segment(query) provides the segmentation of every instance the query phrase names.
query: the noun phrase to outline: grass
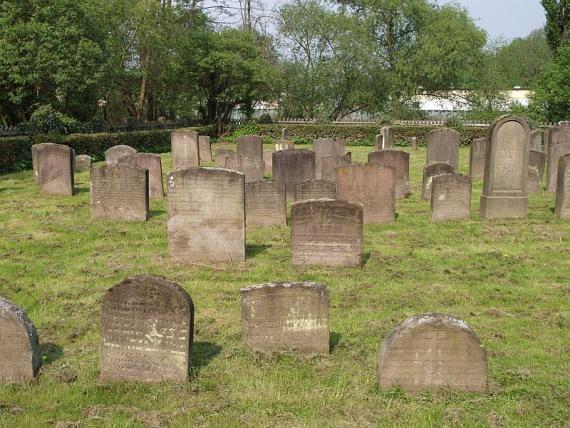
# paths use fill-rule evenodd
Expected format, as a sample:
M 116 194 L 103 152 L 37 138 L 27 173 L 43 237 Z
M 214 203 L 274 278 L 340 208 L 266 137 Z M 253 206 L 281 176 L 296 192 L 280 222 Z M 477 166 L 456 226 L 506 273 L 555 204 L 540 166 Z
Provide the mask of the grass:
M 215 270 L 178 265 L 167 259 L 166 202 L 151 202 L 152 216 L 146 224 L 90 221 L 88 172 L 77 174 L 78 195 L 71 197 L 47 197 L 40 194 L 29 171 L 0 177 L 0 294 L 25 309 L 39 331 L 43 363 L 37 384 L 0 387 L 0 427 L 41 426 L 377 426 L 570 426 L 570 223 L 557 220 L 553 212 L 554 196 L 547 193 L 531 196 L 526 220 L 480 221 L 478 211 L 481 181 L 474 182 L 472 221 L 430 224 L 429 204 L 420 200 L 421 170 L 426 157 L 423 149 L 411 155 L 411 198 L 397 202 L 398 219 L 394 225 L 365 226 L 366 263 L 362 269 L 294 268 L 290 263 L 288 227 L 247 230 L 247 263 Z M 197 311 L 191 382 L 179 385 L 108 384 L 99 381 L 100 302 L 104 291 L 131 274 L 159 274 L 175 281 L 191 294 Z M 377 350 L 387 333 L 410 315 L 436 311 L 462 318 L 474 329 L 489 354 L 488 389 L 486 394 L 455 393 L 448 391 L 410 395 L 398 389 L 382 390 L 376 384 Z M 239 287 L 277 280 L 313 280 L 328 286 L 331 300 L 331 352 L 328 357 L 300 358 L 290 355 L 267 357 L 250 352 L 240 341 Z M 354 161 L 364 161 L 371 148 L 351 147 Z M 461 172 L 468 172 L 468 149 L 461 148 Z M 163 165 L 168 171 L 171 157 L 164 154 Z

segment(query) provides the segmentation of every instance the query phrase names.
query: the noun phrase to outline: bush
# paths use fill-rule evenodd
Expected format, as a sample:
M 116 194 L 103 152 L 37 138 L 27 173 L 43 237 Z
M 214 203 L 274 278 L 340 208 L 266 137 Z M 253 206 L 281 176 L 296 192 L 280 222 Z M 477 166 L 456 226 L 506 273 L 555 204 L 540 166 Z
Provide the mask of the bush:
M 267 113 L 263 113 L 257 120 L 256 122 L 259 124 L 272 124 L 273 122 L 272 117 Z
M 29 121 L 22 123 L 17 126 L 17 129 L 21 132 L 28 135 L 39 134 L 68 134 L 81 131 L 81 126 L 78 121 L 58 111 L 48 104 L 40 107 L 34 111 Z

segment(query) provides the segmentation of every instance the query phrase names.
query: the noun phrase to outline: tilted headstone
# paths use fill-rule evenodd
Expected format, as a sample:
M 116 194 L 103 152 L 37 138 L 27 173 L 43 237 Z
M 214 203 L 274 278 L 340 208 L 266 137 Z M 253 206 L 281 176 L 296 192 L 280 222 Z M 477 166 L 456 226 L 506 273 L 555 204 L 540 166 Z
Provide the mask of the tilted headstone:
M 285 226 L 287 223 L 287 212 L 285 186 L 283 183 L 272 180 L 261 180 L 248 183 L 245 186 L 245 199 L 246 221 L 246 226 Z
M 272 175 L 272 155 L 273 151 L 272 151 L 266 150 L 268 151 L 263 151 L 263 160 L 265 163 L 265 173 L 268 174 Z
M 199 147 L 199 136 L 197 132 L 189 130 L 177 130 L 172 132 L 171 133 L 171 148 L 173 167 L 174 170 L 181 170 L 200 166 Z
M 431 206 L 431 222 L 439 222 L 451 220 L 470 220 L 470 214 L 472 187 L 471 177 L 457 174 L 444 174 L 434 177 L 432 185 Z
M 443 174 L 451 174 L 455 173 L 455 168 L 451 164 L 445 163 L 433 163 L 425 166 L 423 170 L 422 193 L 422 199 L 427 201 L 431 200 L 432 187 L 433 179 L 437 176 Z
M 287 140 L 277 140 L 274 146 L 275 151 L 286 150 L 295 149 L 295 146 L 293 141 Z
M 296 184 L 300 183 L 306 180 L 315 178 L 315 152 L 307 150 L 286 150 L 273 152 L 273 179 L 285 183 L 287 196 L 290 200 L 294 198 L 295 188 Z
M 211 144 L 210 140 L 210 136 L 199 136 L 199 156 L 200 162 L 211 162 L 212 160 Z
M 392 127 L 382 127 L 379 134 L 376 135 L 375 140 L 375 151 L 378 151 L 392 148 L 394 144 L 394 131 Z
M 227 158 L 235 156 L 235 152 L 233 150 L 229 149 L 217 149 L 215 153 L 215 163 L 216 167 L 223 168 L 225 168 Z
M 74 159 L 74 171 L 77 172 L 81 172 L 90 170 L 92 162 L 91 157 L 88 155 L 77 155 Z
M 168 175 L 167 181 L 168 191 L 168 219 L 167 224 L 169 253 L 171 258 L 184 263 L 202 263 L 245 262 L 245 183 L 243 174 L 225 169 L 209 168 L 191 168 L 189 169 L 176 171 Z
M 393 168 L 383 167 L 372 164 L 353 164 L 348 166 L 336 169 L 337 176 L 336 181 L 337 199 L 362 204 L 364 212 L 364 224 L 371 224 L 390 223 L 395 221 L 395 172 Z
M 262 180 L 264 175 L 265 161 L 238 155 L 226 157 L 225 168 L 245 174 L 245 182 L 247 183 L 255 181 Z
M 459 150 L 461 133 L 453 129 L 441 128 L 429 132 L 427 136 L 427 157 L 426 164 L 435 163 L 450 163 L 457 170 L 459 162 Z
M 421 314 L 408 319 L 391 331 L 380 348 L 378 360 L 378 378 L 381 388 L 390 388 L 398 385 L 410 392 L 416 392 L 426 389 L 430 390 L 445 389 L 474 392 L 484 392 L 486 388 L 487 358 L 486 353 L 474 331 L 463 320 L 439 314 Z
M 570 154 L 562 156 L 559 160 L 559 164 L 557 170 L 557 182 L 556 197 L 555 214 L 561 219 L 570 220 Z
M 292 265 L 350 266 L 360 266 L 362 262 L 363 234 L 363 205 L 338 200 L 322 199 L 320 200 L 310 200 L 294 203 L 291 208 L 291 241 Z
M 157 154 L 147 153 L 138 153 L 129 155 L 122 157 L 119 161 L 119 163 L 124 163 L 136 166 L 137 167 L 148 170 L 149 176 L 149 197 L 152 199 L 164 197 L 164 192 L 162 176 L 161 156 Z
M 300 354 L 327 354 L 329 350 L 329 303 L 328 292 L 325 286 L 310 282 L 296 283 L 286 283 L 282 282 L 257 285 L 240 289 L 242 314 L 242 341 L 255 351 L 269 353 L 276 352 L 293 351 Z
M 409 161 L 410 157 L 408 153 L 400 150 L 380 150 L 368 154 L 368 164 L 376 164 L 385 167 L 393 168 L 395 172 L 396 186 L 395 185 L 396 198 L 404 198 L 410 195 L 408 186 L 409 178 Z
M 97 220 L 140 221 L 147 221 L 149 214 L 149 178 L 148 170 L 129 164 L 120 163 L 118 164 L 103 164 L 93 167 L 91 171 L 91 207 L 92 219 Z
M 74 195 L 74 176 L 73 172 L 74 150 L 68 146 L 50 143 L 43 143 L 32 146 L 32 152 L 35 159 L 35 178 L 43 194 L 60 195 Z
M 322 179 L 322 158 L 333 155 L 345 155 L 345 146 L 344 141 L 340 139 L 326 138 L 319 138 L 314 141 L 315 163 L 315 179 Z
M 546 161 L 546 156 L 544 152 L 533 150 L 529 150 L 528 173 L 528 183 L 527 187 L 528 193 L 540 193 L 542 189 L 542 178 L 544 174 L 545 165 Z
M 530 149 L 532 150 L 544 152 L 543 143 L 543 132 L 540 130 L 535 130 L 531 132 L 531 145 Z
M 237 151 L 237 155 L 238 155 L 262 161 L 263 157 L 263 139 L 261 136 L 251 135 L 247 135 L 245 136 L 241 136 L 236 138 Z
M 38 373 L 41 362 L 40 349 L 36 329 L 24 311 L 14 304 L 7 300 L 0 298 L 0 384 L 15 383 L 24 383 L 33 380 Z
M 546 187 L 548 192 L 556 192 L 557 168 L 560 157 L 570 153 L 570 127 L 564 126 L 565 127 L 559 126 L 554 128 L 550 128 L 548 134 L 547 170 L 547 178 Z
M 351 152 L 347 152 L 346 154 L 342 155 L 338 155 L 326 156 L 321 159 L 321 179 L 336 182 L 336 169 L 343 166 L 347 166 L 351 164 Z
M 494 121 L 489 127 L 487 139 L 485 172 L 483 183 L 483 192 L 481 198 L 480 209 L 481 219 L 506 218 L 521 218 L 526 216 L 528 197 L 527 191 L 528 173 L 528 162 L 530 142 L 530 128 L 526 120 L 513 116 L 504 116 Z
M 122 157 L 132 154 L 137 153 L 137 150 L 129 146 L 125 145 L 117 145 L 110 148 L 105 151 L 105 162 L 108 164 L 117 164 Z
M 186 291 L 173 282 L 161 277 L 146 275 L 127 278 L 107 291 L 103 296 L 101 320 L 101 379 L 113 381 L 135 381 L 153 383 L 166 381 L 175 382 L 187 382 L 190 366 L 190 353 L 193 340 L 194 322 L 194 309 L 192 300 Z
M 314 179 L 312 180 L 307 180 L 301 183 L 296 184 L 295 189 L 295 196 L 294 200 L 297 201 L 313 199 L 336 199 L 336 184 L 333 182 L 325 180 Z
M 473 139 L 470 149 L 470 153 L 469 176 L 473 179 L 480 179 L 484 177 L 485 159 L 486 139 L 484 138 Z

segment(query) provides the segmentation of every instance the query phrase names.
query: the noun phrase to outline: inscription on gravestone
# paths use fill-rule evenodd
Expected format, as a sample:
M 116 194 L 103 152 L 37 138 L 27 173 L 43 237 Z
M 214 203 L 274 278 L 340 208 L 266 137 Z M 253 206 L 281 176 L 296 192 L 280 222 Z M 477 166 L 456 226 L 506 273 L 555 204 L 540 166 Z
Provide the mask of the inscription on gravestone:
M 199 136 L 199 156 L 200 162 L 210 162 L 212 161 L 212 157 L 210 137 L 208 136 Z
M 435 163 L 449 163 L 456 169 L 458 168 L 459 158 L 460 133 L 456 130 L 444 128 L 440 128 L 429 132 L 427 136 L 427 159 L 426 164 Z
M 557 171 L 557 181 L 556 198 L 555 213 L 560 219 L 570 220 L 570 154 L 562 156 L 559 160 L 559 165 Z
M 338 155 L 326 156 L 321 159 L 321 176 L 323 180 L 327 180 L 329 181 L 336 182 L 336 168 L 349 165 L 351 164 L 351 152 L 347 152 L 346 154 L 342 155 Z
M 119 159 L 127 155 L 137 153 L 137 150 L 129 146 L 125 145 L 117 145 L 110 148 L 105 151 L 105 160 L 107 164 L 115 164 L 119 162 Z
M 298 150 L 286 150 L 273 152 L 273 178 L 285 184 L 287 197 L 293 200 L 295 191 L 295 185 L 309 179 L 315 179 L 315 152 L 307 150 Z
M 396 184 L 395 186 L 396 198 L 404 198 L 410 195 L 408 188 L 409 176 L 409 154 L 403 151 L 397 150 L 380 150 L 368 154 L 368 164 L 376 164 L 383 167 L 394 168 Z
M 32 153 L 35 159 L 35 178 L 43 194 L 60 195 L 64 195 L 69 196 L 74 194 L 74 176 L 73 172 L 74 150 L 67 146 L 58 144 L 48 143 L 43 143 L 32 146 Z
M 273 180 L 259 180 L 261 181 L 250 182 L 245 185 L 245 194 L 246 226 L 283 226 L 287 224 L 287 213 L 285 189 L 284 184 Z
M 479 179 L 484 177 L 485 158 L 486 138 L 473 139 L 470 149 L 470 153 L 469 176 L 473 179 Z
M 188 130 L 179 130 L 171 132 L 171 149 L 173 166 L 173 170 L 186 169 L 193 167 L 198 167 L 200 163 L 199 152 L 199 137 L 197 132 Z
M 314 199 L 336 199 L 336 183 L 325 180 L 316 180 L 307 180 L 301 183 L 296 184 L 295 191 L 295 201 Z
M 164 198 L 164 191 L 162 177 L 161 157 L 157 154 L 145 153 L 137 153 L 125 156 L 119 159 L 119 163 L 129 164 L 140 168 L 148 170 L 149 180 L 149 197 L 154 199 L 156 198 Z
M 239 155 L 261 161 L 263 158 L 263 141 L 262 137 L 254 135 L 247 135 L 245 136 L 241 136 L 236 138 L 237 151 L 237 155 Z
M 431 222 L 439 222 L 453 220 L 470 219 L 470 213 L 472 185 L 470 177 L 457 174 L 442 174 L 434 177 L 432 186 L 431 207 Z

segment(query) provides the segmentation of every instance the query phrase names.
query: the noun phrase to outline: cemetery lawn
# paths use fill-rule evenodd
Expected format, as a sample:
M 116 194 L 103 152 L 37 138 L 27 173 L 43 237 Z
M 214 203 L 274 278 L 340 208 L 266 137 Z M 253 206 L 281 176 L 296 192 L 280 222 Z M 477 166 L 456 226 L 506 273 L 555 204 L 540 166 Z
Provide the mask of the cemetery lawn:
M 76 197 L 49 197 L 40 195 L 30 171 L 0 176 L 0 295 L 25 309 L 39 331 L 43 362 L 37 384 L 0 387 L 0 427 L 55 426 L 311 426 L 570 426 L 570 224 L 554 217 L 554 194 L 531 195 L 526 220 L 480 221 L 478 211 L 482 182 L 474 182 L 471 222 L 429 223 L 429 203 L 421 201 L 421 177 L 426 151 L 412 152 L 410 185 L 413 196 L 397 203 L 397 222 L 390 225 L 365 226 L 365 264 L 362 269 L 294 268 L 290 262 L 290 230 L 285 227 L 247 229 L 247 263 L 216 268 L 177 265 L 167 258 L 166 201 L 151 201 L 151 219 L 145 223 L 92 222 L 90 218 L 89 172 L 76 174 Z M 152 385 L 103 382 L 99 381 L 100 305 L 103 292 L 126 277 L 141 274 L 163 275 L 189 291 L 196 309 L 196 326 L 189 383 Z M 399 389 L 382 390 L 376 385 L 377 349 L 390 330 L 412 315 L 436 311 L 463 319 L 476 331 L 489 356 L 487 394 L 442 392 L 411 395 Z M 327 285 L 330 293 L 331 353 L 325 357 L 301 358 L 291 355 L 267 357 L 250 352 L 240 341 L 240 287 L 281 280 L 310 280 Z M 364 162 L 371 147 L 350 147 L 354 161 Z M 468 172 L 469 149 L 461 148 L 461 172 Z M 163 154 L 163 169 L 170 171 L 171 157 Z

